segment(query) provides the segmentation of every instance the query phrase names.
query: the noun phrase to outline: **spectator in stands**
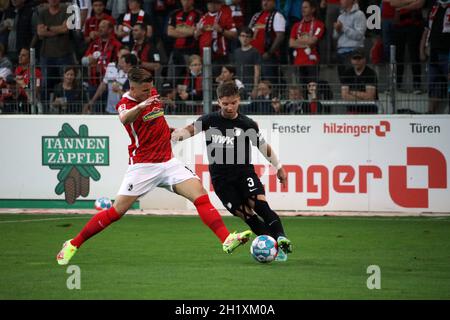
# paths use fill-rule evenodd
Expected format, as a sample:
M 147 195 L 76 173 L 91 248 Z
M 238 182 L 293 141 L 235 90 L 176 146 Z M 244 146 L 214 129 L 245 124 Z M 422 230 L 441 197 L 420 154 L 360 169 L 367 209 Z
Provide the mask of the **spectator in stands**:
M 261 55 L 258 50 L 251 45 L 251 42 L 253 38 L 253 30 L 248 27 L 243 27 L 239 33 L 239 40 L 242 46 L 233 52 L 233 57 L 232 61 L 236 67 L 236 76 L 241 79 L 245 86 L 249 88 L 254 87 L 255 89 L 260 80 L 261 76 L 261 67 L 262 59 Z
M 247 95 L 246 90 L 244 85 L 240 80 L 236 78 L 236 69 L 234 66 L 230 65 L 226 65 L 222 67 L 221 73 L 216 79 L 216 83 L 221 84 L 227 82 L 234 82 L 238 88 L 241 100 L 243 100 L 247 99 Z
M 162 84 L 161 89 L 161 101 L 163 105 L 165 115 L 166 114 L 175 114 L 177 111 L 177 107 L 175 102 L 177 94 L 176 90 L 171 82 L 167 81 Z
M 24 89 L 30 89 L 30 72 L 31 74 L 30 65 L 30 49 L 26 48 L 21 48 L 18 59 L 18 65 L 15 70 L 15 73 L 17 84 Z M 35 68 L 36 86 L 36 96 L 39 100 L 41 90 L 42 76 L 41 69 L 38 67 Z
M 189 100 L 200 101 L 203 99 L 203 87 L 202 80 L 203 82 L 202 69 L 202 61 L 200 55 L 192 55 L 189 59 L 189 65 L 187 73 L 183 81 L 180 82 L 177 87 L 177 100 L 181 100 L 185 101 Z
M 246 13 L 244 8 L 242 5 L 243 0 L 228 0 L 230 1 L 225 1 L 225 4 L 228 5 L 232 13 L 233 22 L 234 22 L 236 28 L 239 30 L 244 27 L 245 23 L 245 13 Z
M 91 16 L 92 12 L 92 0 L 63 0 L 67 2 L 72 2 L 72 4 L 78 6 L 80 10 L 80 23 L 82 27 L 83 28 L 87 19 Z
M 9 0 L 0 0 L 0 43 L 1 43 L 6 46 L 8 42 L 8 37 L 9 31 L 12 26 L 13 22 L 11 19 L 7 18 L 7 13 L 10 6 Z
M 279 83 L 279 65 L 281 61 L 280 57 L 281 53 L 280 49 L 284 41 L 286 28 L 286 21 L 282 14 L 275 9 L 275 0 L 262 0 L 262 11 L 258 12 L 252 18 L 249 26 L 254 32 L 254 38 L 251 44 L 259 51 L 262 56 L 262 78 L 269 80 L 273 83 Z
M 341 77 L 345 70 L 350 64 L 350 58 L 355 50 L 364 47 L 365 33 L 367 28 L 367 24 L 365 14 L 360 10 L 356 0 L 340 0 L 341 4 L 342 12 L 339 16 L 337 22 L 334 23 L 334 27 L 333 36 L 337 41 L 338 73 L 339 77 Z
M 285 104 L 284 108 L 284 112 L 290 114 L 319 114 L 324 113 L 325 110 L 319 100 L 318 93 L 318 86 L 316 82 L 310 82 L 307 86 L 307 100 L 303 95 L 303 90 L 301 86 L 290 86 L 288 89 L 288 100 Z
M 108 64 L 117 59 L 117 54 L 122 44 L 115 38 L 113 26 L 109 20 L 102 20 L 99 25 L 99 36 L 91 42 L 82 60 L 83 65 L 89 65 L 89 82 L 90 88 L 89 90 L 92 94 L 96 89 L 104 75 Z
M 8 76 L 12 74 L 12 71 L 8 68 L 2 67 L 4 68 L 0 68 L 0 82 L 2 85 L 0 88 L 5 87 L 6 83 L 5 81 Z
M 362 49 L 357 50 L 353 51 L 351 58 L 352 68 L 347 69 L 342 76 L 341 96 L 343 100 L 354 102 L 347 106 L 347 113 L 378 113 L 378 108 L 375 102 L 378 98 L 377 85 L 377 76 L 374 70 L 366 65 L 366 58 Z M 357 104 L 362 101 L 369 102 L 374 102 L 372 103 Z
M 11 70 L 13 69 L 13 67 L 12 63 L 5 54 L 5 49 L 4 45 L 0 43 L 0 68 L 7 68 Z
M 153 36 L 154 42 L 158 49 L 161 55 L 161 60 L 164 61 L 164 64 L 167 64 L 171 50 L 172 46 L 171 41 L 167 34 L 168 18 L 173 11 L 179 8 L 179 1 L 175 0 L 146 0 L 148 4 L 143 3 L 151 9 L 149 10 L 144 10 L 151 15 L 153 22 Z M 164 68 L 162 71 L 166 77 L 167 75 L 167 68 Z M 182 64 L 186 66 L 186 62 Z
M 131 49 L 133 54 L 135 54 L 138 59 L 138 64 L 139 64 L 154 75 L 157 70 L 161 68 L 161 60 L 160 53 L 146 35 L 147 29 L 144 24 L 136 24 L 133 28 L 133 32 L 134 44 Z
M 424 26 L 421 9 L 426 1 L 424 0 L 391 0 L 391 5 L 396 9 L 397 15 L 394 26 L 395 33 L 394 40 L 396 47 L 397 77 L 397 88 L 403 91 L 403 77 L 405 61 L 405 51 L 407 46 L 410 59 L 413 76 L 413 94 L 422 94 L 421 85 L 420 45 L 422 35 Z
M 442 113 L 445 109 L 445 103 L 448 98 L 449 73 L 450 43 L 450 3 L 447 1 L 446 3 L 437 1 L 433 6 L 428 18 L 428 25 L 424 32 L 421 44 L 421 52 L 422 60 L 426 60 L 426 53 L 429 52 L 429 71 L 428 88 L 429 102 L 428 113 Z
M 28 102 L 28 98 L 26 93 L 24 89 L 17 84 L 16 80 L 14 75 L 10 74 L 6 78 L 5 80 L 0 80 L 1 93 L 0 98 L 0 113 L 7 114 L 26 114 L 30 113 L 30 106 Z
M 394 23 L 396 16 L 396 12 L 395 8 L 391 4 L 391 0 L 381 0 L 381 30 L 383 49 L 383 57 L 385 62 L 388 63 L 390 60 L 390 46 L 394 44 L 394 36 L 395 32 Z
M 323 16 L 325 24 L 325 40 L 326 41 L 322 42 L 323 46 L 321 46 L 322 57 L 324 58 L 322 62 L 328 64 L 336 63 L 334 57 L 337 50 L 336 47 L 336 42 L 333 36 L 334 24 L 337 20 L 340 14 L 340 0 L 320 0 L 320 10 L 325 12 L 324 16 Z
M 102 104 L 95 104 L 98 99 L 103 96 L 104 93 L 107 89 L 107 95 L 106 114 L 117 114 L 116 106 L 125 92 L 129 90 L 129 83 L 127 75 L 129 70 L 133 67 L 136 66 L 138 61 L 136 56 L 130 53 L 129 47 L 124 46 L 120 50 L 118 56 L 118 63 L 111 62 L 108 66 L 103 80 L 98 87 L 95 94 L 83 108 L 83 113 L 89 113 L 93 112 L 98 113 L 103 113 Z
M 199 53 L 198 44 L 194 36 L 196 26 L 202 15 L 202 13 L 194 8 L 194 0 L 181 0 L 182 8 L 174 11 L 170 14 L 168 24 L 167 32 L 168 36 L 174 39 L 174 43 L 171 52 L 169 60 L 170 67 L 168 77 L 176 80 L 182 76 L 188 61 L 190 55 Z
M 87 100 L 86 94 L 77 78 L 78 69 L 75 67 L 67 67 L 64 71 L 63 81 L 56 85 L 53 91 L 53 98 L 50 104 L 50 113 L 62 114 L 71 113 L 81 113 L 81 107 L 83 104 L 83 102 Z
M 122 0 L 107 0 L 106 9 L 110 11 L 112 17 L 117 20 L 120 16 L 126 13 L 127 9 L 127 2 Z
M 231 14 L 224 14 L 223 9 L 221 10 L 222 5 L 220 0 L 207 0 L 207 6 L 208 12 L 201 17 L 194 33 L 194 38 L 198 40 L 200 51 L 200 55 L 203 56 L 203 51 L 201 50 L 205 47 L 210 47 L 212 54 L 212 62 L 217 65 L 222 65 L 228 63 L 229 46 L 227 42 L 228 39 L 232 39 L 237 37 L 237 32 Z M 215 71 L 216 75 L 219 72 Z
M 235 27 L 238 32 L 245 26 L 245 9 L 243 5 L 242 4 L 242 0 L 227 0 L 223 6 L 221 7 L 224 8 L 226 7 L 229 8 Z M 230 47 L 230 51 L 231 53 L 235 51 L 239 46 L 239 40 L 238 38 L 234 38 L 229 41 Z
M 301 86 L 297 85 L 290 85 L 288 88 L 288 98 L 286 102 L 285 103 L 283 113 L 292 114 L 304 114 L 304 107 L 303 105 L 304 99 Z
M 254 91 L 252 95 L 252 100 L 251 104 L 244 109 L 244 113 L 253 114 L 266 114 L 281 113 L 281 104 L 278 98 L 273 96 L 272 91 L 272 86 L 271 82 L 267 80 L 262 80 L 258 85 Z
M 105 12 L 105 0 L 93 0 L 92 7 L 93 11 L 93 15 L 88 18 L 85 23 L 84 30 L 84 37 L 87 44 L 89 44 L 95 40 L 99 37 L 99 25 L 102 20 L 108 20 L 114 27 L 116 23 L 114 18 Z
M 302 19 L 302 4 L 303 0 L 289 0 L 291 1 L 276 0 L 276 9 L 283 14 L 287 21 L 287 30 L 290 30 L 293 25 L 298 22 Z
M 17 57 L 21 48 L 30 46 L 33 36 L 36 32 L 32 22 L 33 11 L 30 3 L 25 0 L 11 0 L 12 5 L 5 13 L 6 18 L 9 19 L 7 27 L 8 31 L 7 52 L 8 57 L 13 63 L 17 63 Z
M 48 0 L 49 6 L 41 11 L 38 17 L 37 34 L 42 41 L 41 44 L 40 63 L 42 68 L 44 87 L 45 89 L 53 88 L 55 84 L 61 76 L 61 66 L 72 65 L 74 61 L 74 49 L 69 34 L 69 30 L 66 23 L 68 17 L 66 4 L 62 5 L 59 0 Z M 48 94 L 44 96 L 48 99 Z
M 142 0 L 128 0 L 129 11 L 119 17 L 117 26 L 116 31 L 117 36 L 123 44 L 131 46 L 134 42 L 132 38 L 132 30 L 135 24 L 143 24 L 147 26 L 147 36 L 149 39 L 152 37 L 153 33 L 151 16 L 147 13 L 141 8 L 142 4 Z
M 324 25 L 322 21 L 316 19 L 317 7 L 315 0 L 304 0 L 302 6 L 303 19 L 294 25 L 291 31 L 289 46 L 294 49 L 293 51 L 294 65 L 298 66 L 298 71 L 300 79 L 300 83 L 306 84 L 312 81 L 317 81 L 319 74 L 319 66 L 320 58 L 318 50 L 318 43 L 322 38 L 324 34 Z

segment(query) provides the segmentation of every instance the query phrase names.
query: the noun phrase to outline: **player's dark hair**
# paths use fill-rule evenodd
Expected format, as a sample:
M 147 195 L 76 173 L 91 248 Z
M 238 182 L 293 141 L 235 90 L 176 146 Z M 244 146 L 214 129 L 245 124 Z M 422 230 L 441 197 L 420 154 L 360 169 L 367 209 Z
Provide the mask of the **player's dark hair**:
M 234 81 L 226 82 L 219 85 L 216 91 L 217 95 L 217 96 L 219 99 L 224 97 L 239 96 L 239 90 L 237 86 Z
M 142 68 L 136 67 L 132 67 L 128 73 L 128 78 L 130 82 L 133 82 L 139 84 L 148 83 L 153 82 L 153 77 L 150 72 Z

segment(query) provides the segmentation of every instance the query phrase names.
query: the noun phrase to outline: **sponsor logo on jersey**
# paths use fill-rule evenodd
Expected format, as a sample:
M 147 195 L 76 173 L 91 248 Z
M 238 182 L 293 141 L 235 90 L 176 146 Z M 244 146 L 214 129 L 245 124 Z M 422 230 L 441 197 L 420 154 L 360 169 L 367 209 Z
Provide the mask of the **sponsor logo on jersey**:
M 225 136 L 213 134 L 212 133 L 211 138 L 212 143 L 219 144 L 235 145 L 234 144 L 234 137 Z
M 144 115 L 142 119 L 143 119 L 144 122 L 150 121 L 154 119 L 159 117 L 164 116 L 164 111 L 162 108 L 156 107 L 152 109 L 153 110 L 149 112 Z

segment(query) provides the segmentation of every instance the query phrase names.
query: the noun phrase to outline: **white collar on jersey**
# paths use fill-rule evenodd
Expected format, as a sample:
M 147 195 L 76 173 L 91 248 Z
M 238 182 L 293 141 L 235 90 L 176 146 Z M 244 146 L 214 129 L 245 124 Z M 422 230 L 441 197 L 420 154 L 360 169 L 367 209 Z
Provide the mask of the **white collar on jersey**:
M 127 93 L 124 93 L 123 97 L 124 97 L 130 100 L 137 102 L 137 100 L 132 97 L 131 96 L 129 93 L 129 91 L 125 92 Z

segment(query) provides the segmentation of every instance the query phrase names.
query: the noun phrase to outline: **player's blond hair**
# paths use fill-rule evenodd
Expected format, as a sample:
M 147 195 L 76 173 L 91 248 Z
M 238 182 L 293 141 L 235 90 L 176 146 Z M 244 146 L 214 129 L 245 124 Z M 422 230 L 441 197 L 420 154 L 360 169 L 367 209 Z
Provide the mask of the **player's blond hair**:
M 149 83 L 153 82 L 153 77 L 151 73 L 144 69 L 139 67 L 132 67 L 128 73 L 128 78 L 130 82 L 136 83 L 138 84 Z

